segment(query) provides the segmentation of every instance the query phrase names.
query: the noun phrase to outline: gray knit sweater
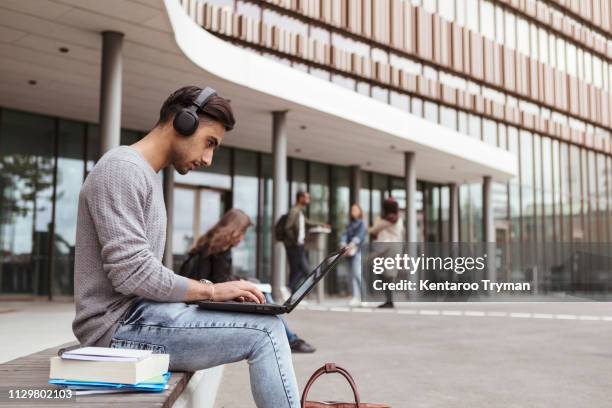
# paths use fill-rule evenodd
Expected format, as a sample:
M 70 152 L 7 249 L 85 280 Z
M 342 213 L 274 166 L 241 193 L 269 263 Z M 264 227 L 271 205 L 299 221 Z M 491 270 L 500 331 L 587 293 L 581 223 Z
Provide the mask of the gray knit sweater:
M 82 345 L 108 346 L 122 316 L 138 297 L 164 302 L 183 301 L 187 290 L 188 280 L 162 265 L 161 261 L 165 244 L 166 230 L 166 216 L 161 179 L 139 152 L 129 146 L 121 146 L 108 152 L 100 159 L 83 184 L 79 197 L 76 243 L 74 290 L 76 315 L 72 327 L 75 335 Z

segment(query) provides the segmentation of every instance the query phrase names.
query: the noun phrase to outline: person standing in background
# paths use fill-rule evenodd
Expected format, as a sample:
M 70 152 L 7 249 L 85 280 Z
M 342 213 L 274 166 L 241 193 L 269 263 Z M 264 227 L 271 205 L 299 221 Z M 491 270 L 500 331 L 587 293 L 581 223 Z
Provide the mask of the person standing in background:
M 289 286 L 292 294 L 300 282 L 309 272 L 308 262 L 305 253 L 304 245 L 307 229 L 312 227 L 321 226 L 329 228 L 329 225 L 311 220 L 304 215 L 304 211 L 310 202 L 310 194 L 301 190 L 296 193 L 296 204 L 289 210 L 284 227 L 284 243 L 290 267 Z
M 383 203 L 383 215 L 375 220 L 374 225 L 368 229 L 368 233 L 374 236 L 375 242 L 397 243 L 403 241 L 404 231 L 404 227 L 403 222 L 399 214 L 399 206 L 396 200 L 389 196 Z M 380 308 L 394 308 L 391 290 L 385 290 L 386 302 L 378 306 Z M 397 270 L 387 270 L 382 276 L 383 280 L 389 282 L 393 280 L 397 274 Z M 383 249 L 392 253 L 390 246 Z M 378 256 L 386 256 L 383 254 L 378 254 Z
M 351 287 L 352 295 L 349 305 L 353 307 L 361 305 L 361 249 L 366 237 L 366 228 L 363 219 L 363 212 L 358 204 L 352 204 L 350 211 L 350 222 L 342 236 L 340 246 L 350 246 L 346 256 L 349 258 L 349 286 Z

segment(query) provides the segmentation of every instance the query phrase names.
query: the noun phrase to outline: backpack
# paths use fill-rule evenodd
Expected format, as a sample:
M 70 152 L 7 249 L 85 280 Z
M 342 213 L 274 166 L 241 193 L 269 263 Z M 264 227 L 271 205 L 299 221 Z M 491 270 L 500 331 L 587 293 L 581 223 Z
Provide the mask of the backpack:
M 288 214 L 283 214 L 276 223 L 274 229 L 274 234 L 276 241 L 284 241 L 286 237 L 285 228 L 287 221 Z

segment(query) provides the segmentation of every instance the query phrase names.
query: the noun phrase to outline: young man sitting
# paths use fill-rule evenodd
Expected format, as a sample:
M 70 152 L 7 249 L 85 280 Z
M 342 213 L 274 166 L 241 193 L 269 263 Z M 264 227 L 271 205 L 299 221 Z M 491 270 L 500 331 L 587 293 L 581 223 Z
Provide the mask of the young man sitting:
M 179 276 L 161 263 L 166 237 L 166 213 L 159 170 L 171 165 L 182 175 L 200 166 L 210 166 L 214 150 L 222 143 L 225 133 L 233 128 L 235 121 L 228 101 L 220 97 L 210 88 L 184 87 L 170 95 L 161 108 L 158 123 L 143 139 L 130 146 L 121 146 L 109 151 L 100 159 L 83 184 L 79 197 L 75 265 L 75 291 L 76 315 L 72 329 L 82 345 L 147 349 L 170 354 L 170 370 L 193 371 L 242 360 L 248 360 L 253 397 L 258 407 L 299 407 L 299 396 L 289 346 L 282 321 L 276 316 L 208 311 L 183 302 L 212 299 L 219 301 L 241 299 L 261 303 L 265 301 L 262 293 L 250 282 L 234 281 L 215 284 L 205 283 Z

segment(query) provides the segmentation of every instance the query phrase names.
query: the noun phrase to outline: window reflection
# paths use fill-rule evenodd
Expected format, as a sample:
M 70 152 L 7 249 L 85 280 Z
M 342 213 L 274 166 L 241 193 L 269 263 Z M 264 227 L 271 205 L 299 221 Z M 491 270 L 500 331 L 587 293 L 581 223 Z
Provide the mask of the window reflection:
M 52 194 L 54 163 L 53 156 L 54 122 L 52 118 L 9 110 L 3 110 L 0 128 L 0 192 L 0 289 L 1 293 L 19 293 L 41 295 L 49 293 L 50 272 L 49 267 L 49 244 L 51 237 Z

